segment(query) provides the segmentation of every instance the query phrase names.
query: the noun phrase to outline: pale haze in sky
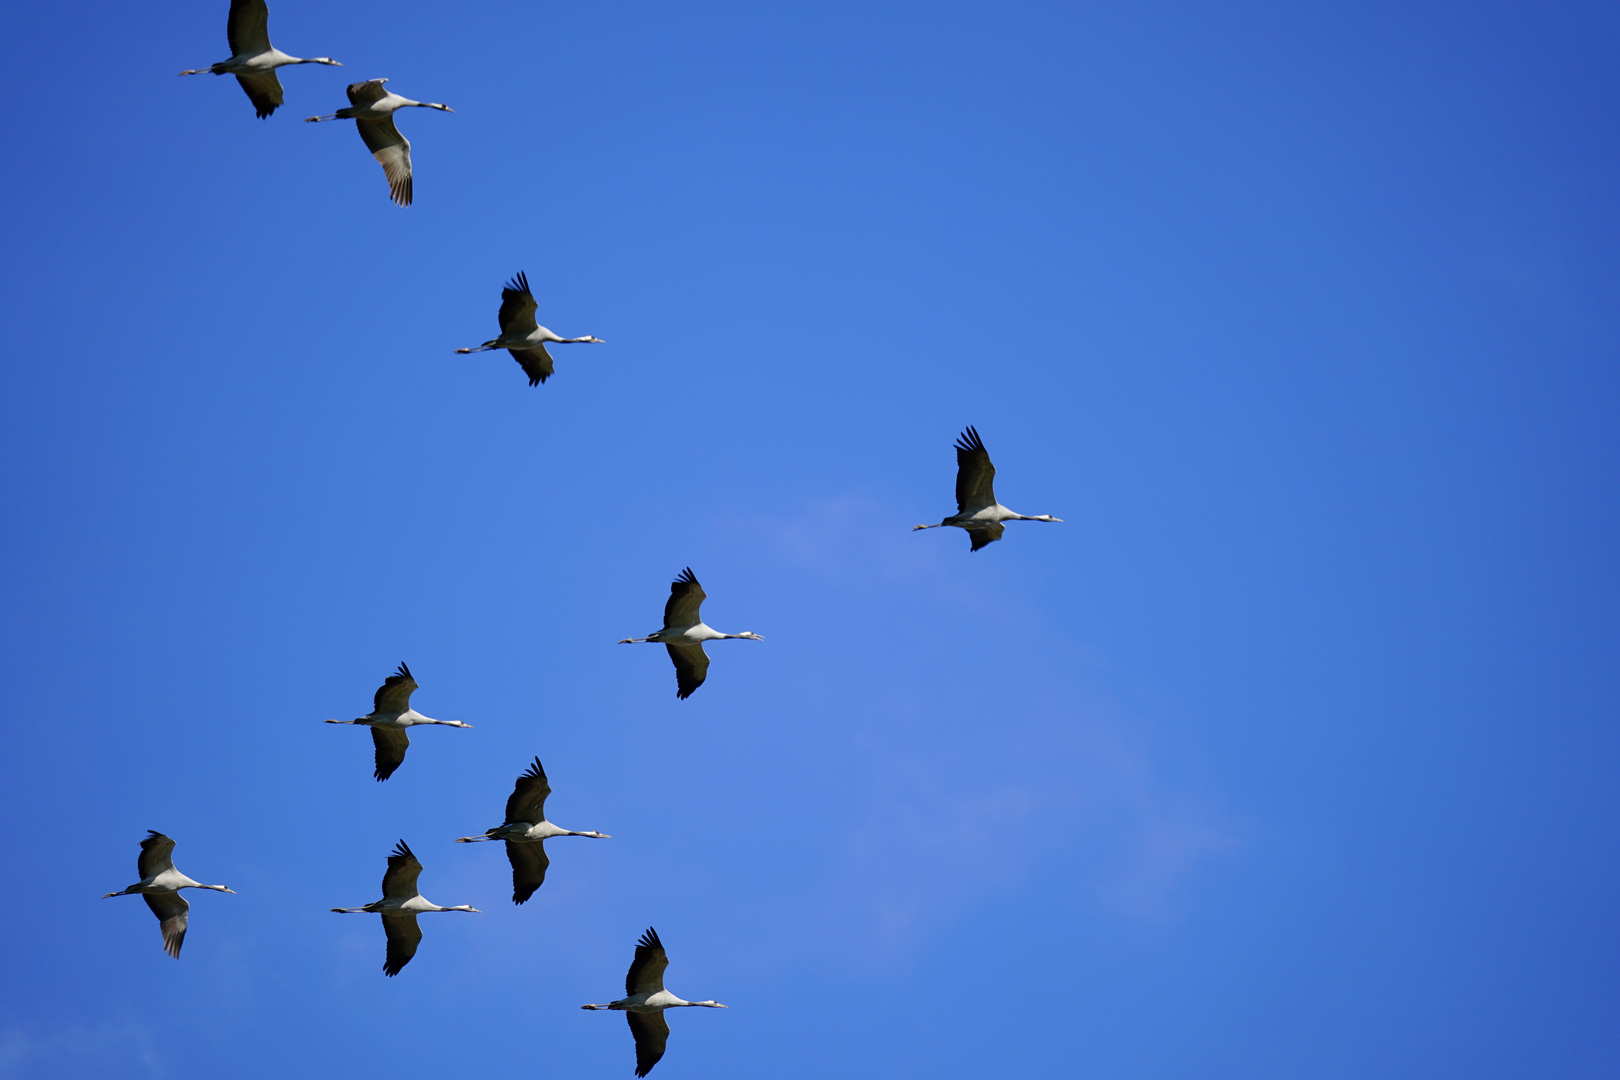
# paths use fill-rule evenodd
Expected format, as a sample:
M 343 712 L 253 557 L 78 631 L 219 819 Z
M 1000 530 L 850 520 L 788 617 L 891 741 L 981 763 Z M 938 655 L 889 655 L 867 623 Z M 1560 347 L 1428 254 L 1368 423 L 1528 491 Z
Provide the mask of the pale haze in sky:
M 269 31 L 281 50 L 343 61 L 283 70 L 286 105 L 263 121 L 231 77 L 175 75 L 224 58 L 226 0 L 10 7 L 4 15 L 6 145 L 0 420 L 0 679 L 8 717 L 0 783 L 8 889 L 0 952 L 0 1079 L 630 1077 L 635 1056 L 623 1018 L 577 1007 L 618 997 L 637 936 L 656 926 L 675 993 L 731 1007 L 676 1010 L 658 1079 L 1075 1077 L 1087 1080 L 1600 1080 L 1620 1072 L 1620 732 L 1616 731 L 1620 14 L 1600 3 L 330 3 L 272 0 Z M 498 824 L 514 778 L 538 755 L 557 823 L 613 838 L 551 840 L 546 884 L 517 908 L 501 845 L 452 843 Z M 346 105 L 345 83 L 371 78 L 456 112 L 407 111 L 415 204 L 401 209 L 350 123 L 303 124 Z M 683 702 L 662 647 L 614 643 L 656 629 L 672 577 L 689 565 L 703 584 L 708 625 L 766 639 L 712 643 L 708 682 Z M 419 856 L 425 895 L 482 913 L 425 915 L 416 958 L 386 979 L 379 917 L 329 913 L 376 899 L 387 853 L 401 839 Z M 973 424 L 986 442 L 1002 503 L 1063 524 L 1009 523 L 1003 540 L 975 553 L 959 529 L 910 530 L 954 512 L 955 437 Z M 163 956 L 157 921 L 125 887 L 148 828 L 174 836 L 179 868 L 237 894 L 197 892 L 181 959 Z M 501 284 L 522 270 L 550 329 L 607 343 L 555 347 L 556 375 L 534 388 L 506 353 L 454 354 L 495 336 Z M 422 713 L 475 726 L 420 730 L 392 779 L 374 782 L 369 733 L 320 721 L 358 717 L 401 661 Z

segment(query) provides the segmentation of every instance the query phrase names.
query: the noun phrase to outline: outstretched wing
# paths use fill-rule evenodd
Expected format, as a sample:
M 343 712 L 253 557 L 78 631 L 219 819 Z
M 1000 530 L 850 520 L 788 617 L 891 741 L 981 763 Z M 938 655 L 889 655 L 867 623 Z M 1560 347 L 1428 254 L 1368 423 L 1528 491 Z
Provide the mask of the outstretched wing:
M 401 729 L 372 726 L 370 730 L 374 741 L 374 777 L 379 782 L 387 780 L 403 762 L 409 743 L 407 731 Z
M 283 89 L 274 70 L 261 74 L 236 76 L 237 80 L 255 108 L 257 117 L 262 119 L 270 116 L 284 101 Z
M 1004 531 L 1004 525 L 999 522 L 994 522 L 982 528 L 969 530 L 969 534 L 971 541 L 971 551 L 976 551 L 1002 538 Z
M 395 673 L 389 676 L 374 694 L 374 712 L 401 713 L 409 709 L 411 695 L 418 686 L 405 663 L 401 663 Z
M 233 56 L 258 54 L 271 50 L 271 45 L 267 27 L 268 13 L 265 0 L 232 0 L 228 17 L 227 37 Z
M 387 92 L 383 85 L 386 80 L 382 79 L 376 79 L 348 85 L 345 90 L 352 106 L 359 108 L 373 103 L 385 97 Z
M 666 604 L 664 619 L 664 627 L 679 627 L 695 625 L 701 621 L 700 612 L 701 605 L 706 596 L 690 567 L 682 571 L 672 583 L 670 597 Z
M 382 881 L 382 893 L 385 898 L 409 899 L 419 895 L 417 882 L 422 866 L 404 841 L 400 840 L 387 860 L 388 868 Z
M 958 462 L 956 493 L 959 514 L 966 514 L 997 503 L 992 487 L 995 471 L 988 454 L 975 428 L 970 425 L 955 443 Z
M 542 343 L 531 349 L 513 349 L 508 351 L 519 364 L 529 379 L 529 386 L 535 386 L 541 384 L 554 374 L 554 364 L 553 359 Z
M 664 1055 L 669 1031 L 669 1027 L 662 1011 L 647 1013 L 626 1011 L 627 1020 L 635 1042 L 637 1061 L 635 1075 L 644 1078 Z
M 505 823 L 526 822 L 530 824 L 536 824 L 544 820 L 544 806 L 551 789 L 540 761 L 537 756 L 528 770 L 517 779 L 513 792 L 506 805 Z
M 152 830 L 148 830 L 149 836 L 140 843 L 141 853 L 138 859 L 138 871 L 142 881 L 148 881 L 160 873 L 173 869 L 172 854 L 175 844 L 172 838 Z
M 513 874 L 513 903 L 524 904 L 543 883 L 549 864 L 549 858 L 544 850 L 543 841 L 524 843 L 506 842 L 506 847 Z
M 160 921 L 164 952 L 172 957 L 178 958 L 187 928 L 189 904 L 178 892 L 142 894 L 148 906 Z
M 503 287 L 502 300 L 498 318 L 502 336 L 516 335 L 525 336 L 537 330 L 535 315 L 537 305 L 524 272 L 519 272 Z
M 356 119 L 357 128 L 367 147 L 384 170 L 393 202 L 402 207 L 412 205 L 412 174 L 409 141 L 398 132 L 391 115 L 380 120 Z
M 664 948 L 654 928 L 649 927 L 638 941 L 634 958 L 626 977 L 626 995 L 631 995 L 655 993 L 664 990 L 663 977 L 668 961 Z
M 394 976 L 415 956 L 422 934 L 415 915 L 393 915 L 383 914 L 381 917 L 387 940 L 387 950 L 384 968 L 385 974 L 390 977 Z
M 689 645 L 665 644 L 676 671 L 678 684 L 677 695 L 679 699 L 686 699 L 705 681 L 709 663 L 709 659 L 701 644 Z

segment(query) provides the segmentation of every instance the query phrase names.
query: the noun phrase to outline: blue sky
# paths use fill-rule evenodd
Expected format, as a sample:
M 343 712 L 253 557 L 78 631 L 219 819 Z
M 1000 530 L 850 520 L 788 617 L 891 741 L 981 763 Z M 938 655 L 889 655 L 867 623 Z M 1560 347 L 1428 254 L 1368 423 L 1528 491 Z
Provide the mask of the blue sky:
M 287 106 L 263 123 L 231 80 L 173 75 L 224 57 L 224 2 L 9 9 L 3 337 L 0 669 L 10 720 L 0 783 L 13 897 L 0 939 L 0 1077 L 631 1075 L 622 1019 L 576 1009 L 615 993 L 640 930 L 660 929 L 675 992 L 733 1006 L 678 1014 L 661 1077 L 1610 1078 L 1620 1066 L 1615 673 L 1618 16 L 1611 4 L 698 4 L 271 5 L 275 44 L 347 64 L 284 71 Z M 552 819 L 614 839 L 557 841 L 542 892 L 514 909 L 500 850 L 449 841 L 496 824 L 513 776 L 537 753 L 553 779 Z M 455 107 L 400 118 L 414 146 L 416 205 L 401 211 L 350 126 L 298 122 L 342 105 L 345 82 L 384 75 L 398 93 Z M 486 913 L 425 917 L 421 952 L 397 979 L 383 979 L 381 930 L 326 909 L 370 901 L 396 838 L 419 853 L 426 896 Z M 612 643 L 655 628 L 670 577 L 689 564 L 707 587 L 709 623 L 767 638 L 715 645 L 709 683 L 682 703 L 662 651 Z M 907 531 L 952 511 L 953 437 L 972 422 L 994 455 L 1002 501 L 1066 523 L 1017 526 L 979 554 L 958 531 Z M 98 898 L 129 883 L 145 828 L 175 836 L 180 869 L 239 892 L 196 896 L 183 959 L 170 961 L 142 903 Z M 371 781 L 367 735 L 319 721 L 363 714 L 378 681 L 402 659 L 416 672 L 420 710 L 477 727 L 425 731 L 388 784 Z M 609 343 L 559 349 L 556 378 L 532 391 L 506 355 L 452 355 L 493 335 L 500 283 L 523 269 L 553 330 Z

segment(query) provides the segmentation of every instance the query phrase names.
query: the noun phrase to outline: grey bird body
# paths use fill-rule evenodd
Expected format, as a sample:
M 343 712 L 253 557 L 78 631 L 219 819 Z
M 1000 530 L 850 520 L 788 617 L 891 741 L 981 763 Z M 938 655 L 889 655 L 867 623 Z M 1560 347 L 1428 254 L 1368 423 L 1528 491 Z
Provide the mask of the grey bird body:
M 677 697 L 686 700 L 706 679 L 710 659 L 703 648 L 703 642 L 730 639 L 764 640 L 761 636 L 750 631 L 733 634 L 720 633 L 703 623 L 700 616 L 701 604 L 707 597 L 689 566 L 672 583 L 670 597 L 666 603 L 663 627 L 641 639 L 622 639 L 619 643 L 664 643 L 677 673 Z
M 270 45 L 267 27 L 268 13 L 264 0 L 233 0 L 228 18 L 227 35 L 233 56 L 203 69 L 195 69 L 179 72 L 182 76 L 206 73 L 234 75 L 254 106 L 258 117 L 265 119 L 284 103 L 284 93 L 275 71 L 281 67 L 313 63 L 331 66 L 343 66 L 338 62 L 327 57 L 299 58 L 284 53 Z
M 520 272 L 503 287 L 498 323 L 501 331 L 499 336 L 475 347 L 455 349 L 456 353 L 463 354 L 502 349 L 507 349 L 529 378 L 530 387 L 540 385 L 555 373 L 553 359 L 545 344 L 604 343 L 602 339 L 589 335 L 573 338 L 565 338 L 538 324 L 536 320 L 537 305 L 524 272 Z
M 471 905 L 439 906 L 427 900 L 419 893 L 417 881 L 423 867 L 402 839 L 388 858 L 388 867 L 382 882 L 383 899 L 355 908 L 332 908 L 335 913 L 376 913 L 381 915 L 387 943 L 384 971 L 387 976 L 393 977 L 414 957 L 422 936 L 416 917 L 420 914 L 451 911 L 480 913 Z
M 635 1042 L 637 1058 L 636 1076 L 645 1077 L 665 1053 L 669 1029 L 663 1014 L 669 1008 L 688 1007 L 729 1008 L 715 1000 L 691 1001 L 681 999 L 664 988 L 663 977 L 669 960 L 656 931 L 649 927 L 638 941 L 633 961 L 626 975 L 626 997 L 606 1004 L 587 1004 L 580 1007 L 586 1010 L 608 1010 L 625 1012 Z
M 421 714 L 410 707 L 410 697 L 418 687 L 407 666 L 402 662 L 395 673 L 387 678 L 374 694 L 374 709 L 370 714 L 351 720 L 326 719 L 326 723 L 359 725 L 371 728 L 375 751 L 375 780 L 386 781 L 403 762 L 409 744 L 408 729 L 413 726 L 434 725 L 470 728 L 474 725 L 460 721 L 434 719 Z
M 177 959 L 188 927 L 189 904 L 178 892 L 183 888 L 197 888 L 230 893 L 235 892 L 225 886 L 200 883 L 179 872 L 173 865 L 172 856 L 175 840 L 150 829 L 147 838 L 142 841 L 138 865 L 141 880 L 117 892 L 105 894 L 102 898 L 140 894 L 159 921 L 166 954 Z
M 353 118 L 364 143 L 384 170 L 392 200 L 399 206 L 409 206 L 413 198 L 411 145 L 395 126 L 394 115 L 400 108 L 421 107 L 450 112 L 455 111 L 443 103 L 418 102 L 383 89 L 386 77 L 349 85 L 346 89 L 351 105 L 332 114 L 305 118 L 307 123 Z
M 946 526 L 962 528 L 969 533 L 972 551 L 976 551 L 1002 538 L 1005 520 L 1023 520 L 1059 523 L 1063 520 L 1048 515 L 1028 516 L 1019 514 L 998 503 L 993 488 L 995 469 L 975 428 L 969 426 L 955 444 L 958 461 L 956 488 L 958 512 L 938 523 L 916 525 L 913 531 Z
M 579 836 L 593 838 L 612 838 L 600 832 L 566 830 L 545 819 L 545 802 L 552 789 L 537 756 L 529 769 L 517 779 L 512 795 L 508 798 L 504 824 L 487 830 L 484 835 L 457 838 L 457 843 L 504 840 L 513 875 L 513 903 L 524 904 L 543 883 L 550 861 L 544 849 L 544 841 L 558 836 Z

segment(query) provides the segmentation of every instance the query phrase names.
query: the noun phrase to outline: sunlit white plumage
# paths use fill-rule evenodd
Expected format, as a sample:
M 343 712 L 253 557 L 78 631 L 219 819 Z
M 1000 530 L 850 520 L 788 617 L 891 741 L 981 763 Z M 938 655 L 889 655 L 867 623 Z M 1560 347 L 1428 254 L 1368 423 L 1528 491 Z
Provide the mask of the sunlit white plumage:
M 223 885 L 213 885 L 196 882 L 175 869 L 171 856 L 176 841 L 165 835 L 149 829 L 147 838 L 140 843 L 141 853 L 138 859 L 139 881 L 118 892 L 104 894 L 103 898 L 124 895 L 140 894 L 160 922 L 164 951 L 172 957 L 178 958 L 188 925 L 189 904 L 178 892 L 183 888 L 197 888 L 230 893 L 235 891 Z
M 456 353 L 463 354 L 506 348 L 529 378 L 530 387 L 544 383 L 554 372 L 553 359 L 545 347 L 547 343 L 606 343 L 601 339 L 589 335 L 573 338 L 565 338 L 538 324 L 536 318 L 537 305 L 524 272 L 520 272 L 503 287 L 498 320 L 501 331 L 499 336 L 476 347 L 455 349 Z
M 993 490 L 995 469 L 975 428 L 970 425 L 955 443 L 958 462 L 956 489 L 958 513 L 935 524 L 918 524 L 913 531 L 944 526 L 960 527 L 969 533 L 972 551 L 977 551 L 988 544 L 1001 539 L 1004 529 L 1003 522 L 1009 520 L 1056 522 L 1062 521 L 1049 515 L 1027 516 L 1016 513 L 998 503 Z
M 540 761 L 537 756 L 527 771 L 520 775 L 506 805 L 504 823 L 480 836 L 461 837 L 456 840 L 464 843 L 498 840 L 506 840 L 506 850 L 513 873 L 513 903 L 524 904 L 544 882 L 549 862 L 544 846 L 545 839 L 563 836 L 580 836 L 594 838 L 611 838 L 606 834 L 594 831 L 572 831 L 560 828 L 545 819 L 545 802 L 552 790 Z
M 669 1030 L 663 1014 L 668 1008 L 683 1007 L 729 1008 L 714 1000 L 686 1001 L 664 989 L 663 976 L 669 961 L 656 931 L 650 926 L 638 941 L 633 961 L 626 975 L 626 997 L 606 1004 L 585 1004 L 581 1009 L 625 1011 L 635 1041 L 637 1060 L 636 1077 L 645 1077 L 664 1054 Z
M 410 708 L 410 697 L 418 685 L 407 666 L 401 662 L 395 674 L 389 676 L 374 694 L 374 709 L 370 714 L 351 720 L 326 719 L 326 723 L 370 726 L 375 748 L 375 780 L 386 781 L 402 763 L 409 745 L 408 728 L 421 725 L 436 725 L 470 728 L 474 725 L 460 721 L 432 719 Z
M 383 89 L 386 77 L 349 85 L 346 89 L 351 106 L 329 115 L 308 117 L 305 122 L 319 122 L 338 119 L 354 119 L 364 143 L 384 170 L 392 200 L 399 206 L 410 206 L 413 196 L 411 145 L 395 126 L 394 115 L 400 108 L 423 107 L 449 112 L 455 111 L 442 103 L 428 103 L 411 100 Z
M 750 631 L 728 635 L 714 630 L 701 622 L 700 607 L 706 596 L 689 566 L 672 582 L 670 599 L 666 602 L 663 628 L 642 639 L 622 639 L 619 643 L 665 643 L 677 674 L 677 697 L 686 699 L 705 681 L 710 659 L 702 647 L 705 641 L 732 639 L 764 640 L 761 636 Z
M 338 62 L 326 57 L 302 59 L 280 52 L 271 45 L 267 28 L 268 13 L 265 0 L 233 0 L 228 17 L 227 35 L 232 57 L 203 69 L 195 69 L 179 72 L 182 76 L 206 73 L 234 75 L 254 106 L 258 117 L 266 118 L 284 103 L 283 89 L 276 74 L 276 69 L 286 66 L 312 63 L 333 66 L 343 66 Z
M 425 899 L 418 891 L 417 882 L 422 866 L 404 841 L 400 840 L 387 860 L 387 868 L 382 883 L 383 898 L 370 904 L 355 908 L 332 908 L 335 913 L 377 913 L 381 915 L 387 941 L 384 971 L 387 976 L 393 977 L 414 957 L 422 936 L 416 917 L 422 913 L 458 911 L 476 913 L 480 910 L 469 905 L 439 906 Z

